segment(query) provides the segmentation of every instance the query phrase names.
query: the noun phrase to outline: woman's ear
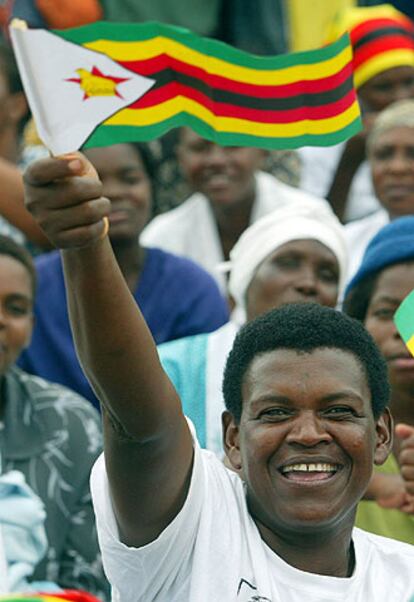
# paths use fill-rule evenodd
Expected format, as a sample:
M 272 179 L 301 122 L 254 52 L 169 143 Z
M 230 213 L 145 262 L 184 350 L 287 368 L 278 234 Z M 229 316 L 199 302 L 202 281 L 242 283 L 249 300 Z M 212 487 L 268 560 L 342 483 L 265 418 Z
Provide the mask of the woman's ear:
M 394 427 L 393 419 L 388 408 L 387 407 L 377 420 L 376 425 L 376 444 L 374 456 L 374 463 L 377 465 L 381 465 L 385 462 L 392 450 Z
M 231 468 L 237 472 L 241 471 L 242 465 L 239 444 L 239 426 L 230 412 L 224 411 L 222 415 L 223 446 L 227 458 Z

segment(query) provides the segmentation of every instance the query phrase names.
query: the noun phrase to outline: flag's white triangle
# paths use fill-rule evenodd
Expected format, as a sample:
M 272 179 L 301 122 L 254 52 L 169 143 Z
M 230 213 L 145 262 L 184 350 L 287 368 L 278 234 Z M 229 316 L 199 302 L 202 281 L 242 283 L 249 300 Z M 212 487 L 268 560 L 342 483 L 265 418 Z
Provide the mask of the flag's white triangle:
M 28 101 L 41 139 L 47 148 L 55 155 L 76 150 L 84 143 L 97 126 L 112 115 L 137 100 L 154 84 L 154 80 L 134 73 L 124 68 L 104 54 L 90 50 L 61 38 L 57 35 L 44 30 L 19 29 L 11 26 L 10 31 L 17 62 Z M 115 85 L 116 94 L 85 97 L 84 88 L 88 86 L 92 72 L 115 78 L 126 79 Z M 72 81 L 83 78 L 83 89 L 80 82 Z M 102 80 L 104 88 L 111 85 Z

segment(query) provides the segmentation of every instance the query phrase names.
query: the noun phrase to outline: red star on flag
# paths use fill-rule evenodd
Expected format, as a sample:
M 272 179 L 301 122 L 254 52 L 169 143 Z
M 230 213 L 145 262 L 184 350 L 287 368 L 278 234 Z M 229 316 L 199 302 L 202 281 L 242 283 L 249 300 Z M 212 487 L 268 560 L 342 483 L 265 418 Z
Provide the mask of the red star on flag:
M 84 93 L 83 100 L 87 99 L 94 96 L 117 96 L 122 99 L 124 99 L 117 89 L 116 86 L 130 79 L 106 75 L 99 70 L 95 65 L 90 72 L 83 68 L 75 69 L 79 76 L 78 78 L 67 78 L 65 81 L 71 82 L 79 84 Z

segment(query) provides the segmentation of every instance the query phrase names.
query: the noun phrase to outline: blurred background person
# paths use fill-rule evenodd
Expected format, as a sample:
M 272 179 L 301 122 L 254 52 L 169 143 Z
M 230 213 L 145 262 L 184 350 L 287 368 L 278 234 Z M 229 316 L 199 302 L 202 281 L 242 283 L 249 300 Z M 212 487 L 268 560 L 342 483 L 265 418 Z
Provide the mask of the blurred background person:
M 378 200 L 373 189 L 368 165 L 366 161 L 366 137 L 377 114 L 395 101 L 414 98 L 414 23 L 406 16 L 390 5 L 385 4 L 379 6 L 364 8 L 350 8 L 339 15 L 332 29 L 330 41 L 337 39 L 344 31 L 349 31 L 353 52 L 354 81 L 360 103 L 364 125 L 363 131 L 341 144 L 333 147 L 319 148 L 307 147 L 299 151 L 302 163 L 301 187 L 314 194 L 328 199 L 339 218 L 346 222 L 361 218 L 378 209 Z
M 195 192 L 180 206 L 153 219 L 145 229 L 142 236 L 143 245 L 156 246 L 189 258 L 197 262 L 214 276 L 224 292 L 226 287 L 225 277 L 217 269 L 218 264 L 228 259 L 231 250 L 244 230 L 255 221 L 279 207 L 288 205 L 299 201 L 311 203 L 323 201 L 279 181 L 273 176 L 260 170 L 265 153 L 261 149 L 245 147 L 222 147 L 201 137 L 186 126 L 179 131 L 180 140 L 177 150 L 180 166 L 187 180 Z
M 357 516 L 357 526 L 383 536 L 414 544 L 414 497 L 408 498 L 405 492 L 405 485 L 400 470 L 401 425 L 414 426 L 414 359 L 406 347 L 397 330 L 393 320 L 396 310 L 404 299 L 414 288 L 414 216 L 398 218 L 380 230 L 372 240 L 366 250 L 361 266 L 347 288 L 344 309 L 347 314 L 361 321 L 374 339 L 387 362 L 391 391 L 390 409 L 396 425 L 396 435 L 394 440 L 393 453 L 382 467 L 375 467 L 376 476 L 371 483 L 367 497 L 372 500 L 360 503 Z
M 374 123 L 367 139 L 367 153 L 374 189 L 380 204 L 379 209 L 371 215 L 346 225 L 345 230 L 349 256 L 349 270 L 348 279 L 352 278 L 359 266 L 368 243 L 382 227 L 394 219 L 404 215 L 414 214 L 414 100 L 405 100 L 391 105 L 380 114 Z
M 22 178 L 20 169 L 22 165 L 21 148 L 21 137 L 24 126 L 29 116 L 28 107 L 12 50 L 0 36 L 0 183 L 0 233 L 12 237 L 18 242 L 28 241 L 40 247 L 49 249 L 50 245 L 42 231 L 24 207 Z

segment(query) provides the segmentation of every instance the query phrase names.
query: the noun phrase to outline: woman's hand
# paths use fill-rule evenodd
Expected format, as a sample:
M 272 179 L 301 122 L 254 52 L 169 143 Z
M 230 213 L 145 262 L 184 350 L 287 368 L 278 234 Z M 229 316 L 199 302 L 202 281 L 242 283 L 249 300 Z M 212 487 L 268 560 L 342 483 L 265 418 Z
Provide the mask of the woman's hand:
M 398 424 L 395 428 L 395 434 L 401 441 L 398 459 L 402 476 L 404 480 L 406 490 L 408 495 L 412 497 L 414 502 L 414 427 L 406 424 Z
M 86 247 L 97 243 L 106 233 L 107 225 L 104 218 L 110 213 L 110 201 L 102 196 L 102 185 L 91 163 L 80 153 L 72 153 L 67 155 L 39 160 L 31 164 L 27 169 L 24 176 L 26 206 L 54 246 L 62 249 Z

